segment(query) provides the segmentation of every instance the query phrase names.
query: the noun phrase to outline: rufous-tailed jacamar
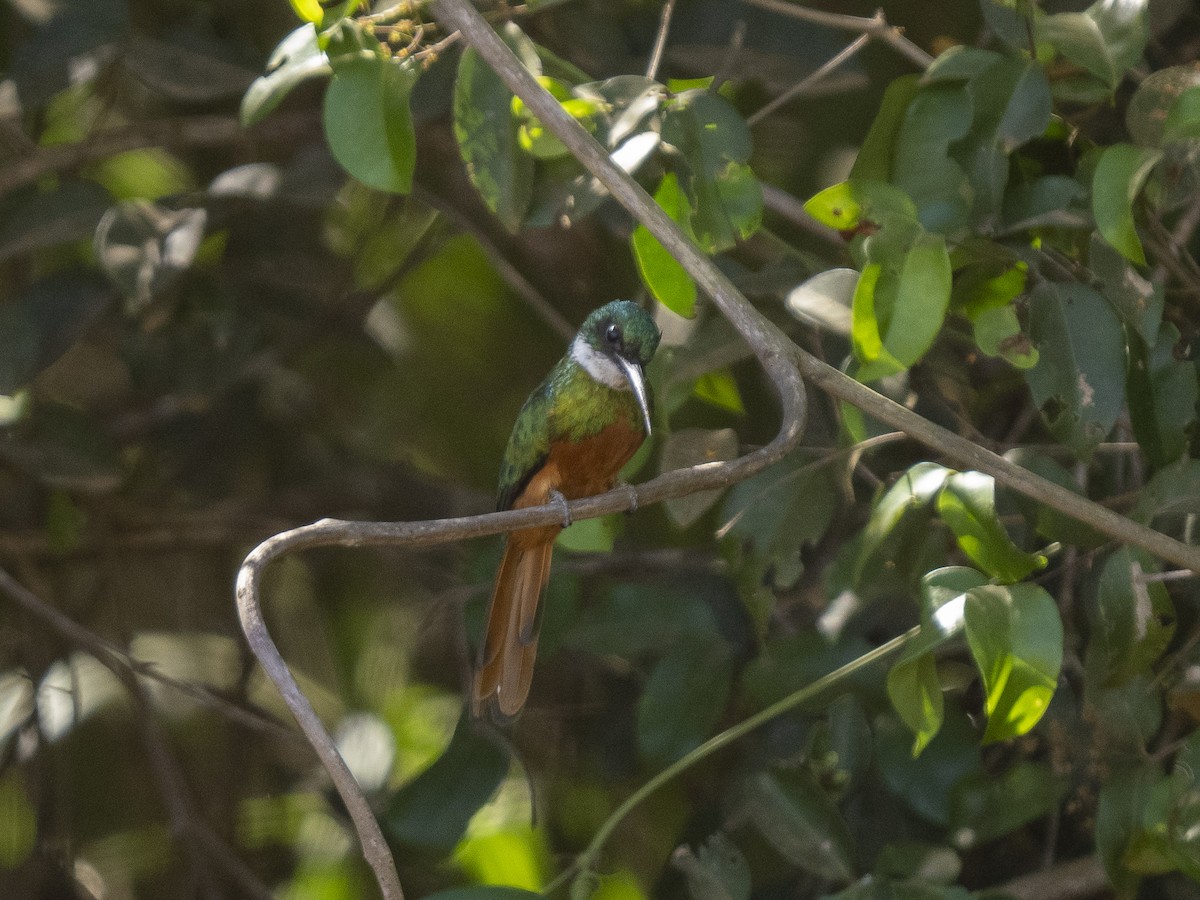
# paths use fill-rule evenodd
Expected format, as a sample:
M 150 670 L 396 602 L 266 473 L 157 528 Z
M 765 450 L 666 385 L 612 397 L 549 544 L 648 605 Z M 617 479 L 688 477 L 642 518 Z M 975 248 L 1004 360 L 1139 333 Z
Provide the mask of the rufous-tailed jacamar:
M 643 371 L 659 344 L 660 334 L 651 317 L 632 301 L 613 301 L 589 314 L 565 355 L 525 403 L 517 419 L 501 464 L 498 509 L 516 509 L 593 495 L 613 488 L 618 474 L 651 432 L 649 400 Z M 541 595 L 549 579 L 553 542 L 563 526 L 557 524 L 510 532 L 496 579 L 473 683 L 472 710 L 477 717 L 486 713 L 499 723 L 509 722 L 521 712 L 529 692 L 539 633 Z

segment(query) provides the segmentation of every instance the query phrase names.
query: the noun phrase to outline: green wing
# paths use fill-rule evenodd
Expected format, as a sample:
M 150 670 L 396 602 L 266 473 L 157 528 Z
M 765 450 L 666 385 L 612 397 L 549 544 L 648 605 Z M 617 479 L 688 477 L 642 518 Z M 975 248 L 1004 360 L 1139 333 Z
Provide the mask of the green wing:
M 504 455 L 500 471 L 497 508 L 501 510 L 509 509 L 533 476 L 544 463 L 548 456 L 551 442 L 552 422 L 551 378 L 547 378 L 527 399 L 517 418 Z

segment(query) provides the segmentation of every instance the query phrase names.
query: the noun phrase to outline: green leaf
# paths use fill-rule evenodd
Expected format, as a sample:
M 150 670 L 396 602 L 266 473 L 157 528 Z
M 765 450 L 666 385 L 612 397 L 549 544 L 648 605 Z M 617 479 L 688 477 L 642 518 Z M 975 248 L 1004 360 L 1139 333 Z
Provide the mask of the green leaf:
M 891 181 L 911 197 L 917 208 L 919 221 L 928 230 L 945 234 L 965 225 L 970 207 L 970 188 L 963 169 L 950 155 L 950 146 L 968 133 L 972 119 L 972 101 L 964 85 L 936 84 L 924 87 L 915 95 L 905 112 L 896 140 Z
M 1005 359 L 1017 369 L 1030 369 L 1038 363 L 1039 355 L 1028 336 L 1022 331 L 1015 309 L 1011 306 L 983 310 L 972 318 L 973 329 L 975 340 L 981 351 L 988 355 Z
M 1006 190 L 1002 206 L 1003 231 L 1009 233 L 1040 227 L 1057 226 L 1082 229 L 1091 227 L 1091 216 L 1084 211 L 1082 202 L 1086 197 L 1087 189 L 1075 179 L 1064 176 L 1050 175 L 1011 185 Z
M 866 382 L 904 371 L 905 365 L 894 357 L 884 346 L 877 310 L 876 292 L 883 273 L 883 267 L 873 262 L 864 268 L 854 292 L 852 311 L 852 336 L 855 355 L 862 364 L 855 376 L 858 380 Z
M 1168 646 L 1175 632 L 1176 620 L 1175 609 L 1162 582 L 1147 582 L 1140 576 L 1159 571 L 1159 565 L 1143 552 L 1124 547 L 1109 556 L 1100 572 L 1088 654 L 1097 653 L 1096 662 L 1100 667 L 1102 684 L 1110 685 L 1124 681 L 1133 676 L 1147 674 Z
M 801 550 L 804 545 L 818 541 L 825 533 L 839 504 L 839 496 L 834 481 L 836 474 L 831 467 L 808 467 L 804 454 L 794 453 L 776 465 L 732 487 L 720 516 L 724 524 L 717 534 L 728 534 L 746 543 L 756 572 L 755 583 L 761 585 L 764 576 L 777 588 L 790 588 L 802 574 Z
M 1134 142 L 1142 146 L 1160 147 L 1177 139 L 1185 139 L 1188 132 L 1194 130 L 1195 99 L 1184 100 L 1176 113 L 1175 108 L 1185 93 L 1200 86 L 1200 73 L 1193 64 L 1165 67 L 1151 73 L 1139 83 L 1126 109 L 1126 127 Z
M 509 760 L 498 744 L 477 731 L 477 725 L 464 713 L 445 751 L 434 763 L 395 793 L 380 821 L 390 839 L 415 847 L 448 853 L 460 841 L 471 818 L 494 795 L 509 768 Z
M 943 324 L 949 302 L 952 272 L 949 257 L 944 239 L 939 235 L 926 235 L 911 248 L 905 258 L 893 307 L 887 318 L 884 344 L 888 351 L 906 367 L 911 366 L 922 358 L 932 345 Z
M 922 606 L 920 634 L 907 647 L 887 676 L 887 693 L 900 719 L 916 734 L 911 752 L 914 758 L 920 754 L 940 730 L 944 717 L 944 704 L 933 651 L 960 633 L 964 626 L 965 595 L 969 589 L 988 583 L 985 574 L 966 567 L 946 567 L 926 574 L 921 583 Z
M 737 457 L 739 444 L 736 432 L 729 428 L 718 429 L 684 428 L 671 432 L 664 443 L 661 462 L 662 471 L 666 472 L 719 461 L 727 461 Z M 716 503 L 722 493 L 720 489 L 696 492 L 686 496 L 666 501 L 667 515 L 678 528 L 686 528 L 698 521 L 702 515 Z
M 736 380 L 730 369 L 725 369 L 706 373 L 696 380 L 693 390 L 694 396 L 722 410 L 738 415 L 744 415 L 746 412 Z
M 958 784 L 953 793 L 950 829 L 960 849 L 973 849 L 1009 834 L 1026 824 L 1050 813 L 1061 803 L 1071 785 L 1069 779 L 1053 772 L 1047 764 L 1021 761 L 998 776 L 990 772 L 976 772 Z
M 1145 254 L 1134 223 L 1133 204 L 1150 173 L 1161 157 L 1161 151 L 1150 148 L 1140 148 L 1129 144 L 1119 143 L 1106 148 L 1101 155 L 1093 176 L 1093 211 L 1098 229 L 1105 240 L 1131 261 L 1140 265 L 1146 265 Z
M 664 767 L 694 749 L 709 737 L 725 706 L 730 690 L 732 675 L 732 658 L 728 645 L 716 635 L 699 635 L 677 642 L 653 669 L 638 704 L 637 727 L 638 747 L 642 756 L 657 766 Z
M 1200 138 L 1200 87 L 1191 87 L 1180 93 L 1168 112 L 1163 129 L 1163 139 L 1167 141 L 1190 140 Z
M 1044 589 L 1032 584 L 1018 584 L 1009 586 L 989 585 L 974 588 L 967 594 L 965 623 L 968 643 L 985 688 L 988 723 L 984 738 L 986 744 L 1025 734 L 1035 726 L 1045 712 L 1056 687 L 1062 661 L 1063 643 L 1062 623 L 1055 602 Z
M 1163 789 L 1165 778 L 1158 769 L 1147 764 L 1130 770 L 1113 773 L 1101 786 L 1096 815 L 1096 848 L 1107 874 L 1114 887 L 1124 896 L 1132 896 L 1145 872 L 1130 868 L 1130 850 L 1145 836 L 1148 825 L 1152 828 L 1161 824 L 1147 814 L 1153 807 L 1153 798 Z
M 455 83 L 453 107 L 455 136 L 470 179 L 486 205 L 509 231 L 515 233 L 520 227 L 532 200 L 535 159 L 520 148 L 517 134 L 518 126 L 511 114 L 512 94 L 500 79 L 472 48 L 468 48 L 462 54 Z M 501 32 L 506 42 L 527 65 L 530 57 L 537 61 L 536 48 L 514 23 L 507 23 Z
M 569 528 L 563 530 L 555 540 L 555 545 L 571 552 L 592 553 L 608 553 L 612 551 L 620 520 L 610 516 L 603 516 L 577 521 Z
M 806 770 L 775 771 L 761 770 L 746 778 L 742 785 L 739 805 L 744 816 L 785 859 L 804 870 L 837 882 L 846 882 L 855 875 L 854 844 L 835 804 Z
M 899 189 L 885 182 L 856 178 L 830 186 L 812 197 L 804 205 L 805 211 L 819 222 L 843 232 L 849 232 L 866 225 L 886 227 L 893 219 L 916 220 L 916 208 L 909 196 Z
M 862 541 L 858 548 L 853 579 L 857 583 L 868 568 L 877 564 L 876 554 L 888 539 L 894 535 L 906 519 L 918 519 L 917 526 L 922 528 L 934 500 L 953 471 L 932 462 L 923 462 L 915 465 L 902 474 L 897 481 L 877 502 L 862 533 Z M 913 517 L 916 512 L 923 512 L 924 516 Z
M 684 165 L 683 185 L 692 207 L 692 230 L 699 245 L 708 253 L 720 252 L 751 236 L 761 224 L 762 210 L 761 186 L 748 165 L 752 147 L 749 129 L 737 111 L 723 98 L 707 91 L 693 90 L 677 96 L 662 116 L 662 140 L 678 152 Z
M 1080 457 L 1086 459 L 1112 428 L 1123 407 L 1125 398 L 1124 380 L 1125 352 L 1123 331 L 1110 304 L 1093 289 L 1081 284 L 1058 284 L 1042 281 L 1030 295 L 1029 333 L 1039 353 L 1038 365 L 1024 372 L 1035 402 L 1056 437 L 1073 448 Z
M 642 224 L 638 224 L 633 233 L 631 240 L 635 258 L 641 278 L 656 299 L 673 312 L 686 318 L 695 316 L 696 288 L 695 283 L 683 267 Z M 675 173 L 669 171 L 663 178 L 655 193 L 655 202 L 690 236 L 691 209 L 686 195 L 681 188 Z
M 1137 268 L 1101 236 L 1093 231 L 1089 244 L 1088 264 L 1098 283 L 1099 289 L 1110 302 L 1123 322 L 1137 331 L 1143 340 L 1152 346 L 1157 339 L 1165 303 L 1164 291 L 1161 284 L 1155 284 L 1141 275 Z
M 677 849 L 671 859 L 672 866 L 684 874 L 692 900 L 749 900 L 751 889 L 751 876 L 749 866 L 743 854 L 723 832 L 715 832 L 700 847 L 696 854 L 686 844 Z
M 418 76 L 418 71 L 408 64 L 397 64 L 390 59 L 357 57 L 335 69 L 325 96 L 323 118 L 325 133 L 334 156 L 347 172 L 367 186 L 383 191 L 406 194 L 411 190 L 416 158 L 416 143 L 409 105 L 409 96 Z
M 960 549 L 986 573 L 1004 583 L 1017 582 L 1046 565 L 1045 557 L 1024 552 L 1013 543 L 999 520 L 995 506 L 995 487 L 993 477 L 979 472 L 956 472 L 948 478 L 937 500 L 937 512 L 954 533 Z
M 891 179 L 893 148 L 907 109 L 919 89 L 920 75 L 905 75 L 894 80 L 889 84 L 879 105 L 878 110 L 853 166 L 851 173 L 851 180 L 873 180 L 879 182 L 887 182 Z
M 1086 525 L 1024 495 L 1012 493 L 1013 497 L 1024 513 L 1034 524 L 1036 531 L 1048 540 L 1070 544 L 1087 549 L 1098 547 L 1108 541 L 1105 536 Z M 1052 458 L 1029 448 L 1018 448 L 1005 453 L 1004 458 L 1074 493 L 1082 495 L 1079 485 L 1068 470 Z
M 1159 516 L 1179 516 L 1200 514 L 1200 461 L 1185 456 L 1173 464 L 1160 469 L 1143 489 L 1129 517 L 1144 524 L 1150 524 Z
M 113 293 L 93 271 L 80 269 L 64 269 L 33 282 L 19 295 L 0 305 L 0 395 L 11 396 L 68 351 L 103 311 L 113 303 Z
M 912 755 L 912 732 L 893 717 L 882 716 L 875 720 L 876 757 L 883 782 L 891 793 L 904 802 L 922 819 L 943 827 L 950 821 L 952 796 L 955 786 L 966 777 L 980 769 L 980 752 L 977 735 L 966 716 L 950 701 L 942 728 L 917 758 Z
M 1098 78 L 1110 91 L 1116 88 L 1126 72 L 1140 60 L 1148 36 L 1145 21 L 1146 0 L 1125 0 L 1119 3 L 1112 0 L 1098 0 L 1083 13 L 1058 13 L 1037 19 L 1037 39 L 1050 44 L 1065 57 Z
M 1133 204 L 1154 167 L 1163 156 L 1162 151 L 1125 144 L 1114 144 L 1102 152 L 1092 179 L 1092 213 L 1096 218 L 1096 226 L 1107 241 L 1133 263 L 1146 265 L 1146 255 L 1134 224 Z
M 256 79 L 247 90 L 242 100 L 240 114 L 242 127 L 249 127 L 259 122 L 275 109 L 290 91 L 305 80 L 332 73 L 328 58 L 319 45 L 317 30 L 310 21 L 289 34 L 277 46 L 267 61 L 266 74 Z
M 1174 351 L 1180 340 L 1180 334 L 1173 324 L 1163 323 L 1157 340 L 1149 350 L 1139 337 L 1131 335 L 1129 343 L 1127 390 L 1129 395 L 1129 413 L 1135 436 L 1154 467 L 1162 467 L 1180 458 L 1187 449 L 1191 427 L 1196 420 L 1197 386 L 1197 371 L 1194 363 L 1176 359 Z
M 886 685 L 889 698 L 901 719 L 916 734 L 911 753 L 917 757 L 940 730 L 944 717 L 944 704 L 934 656 L 929 651 L 913 655 L 907 651 L 888 673 Z
M 290 0 L 293 9 L 300 18 L 309 23 L 320 23 L 324 15 L 324 11 L 319 0 Z

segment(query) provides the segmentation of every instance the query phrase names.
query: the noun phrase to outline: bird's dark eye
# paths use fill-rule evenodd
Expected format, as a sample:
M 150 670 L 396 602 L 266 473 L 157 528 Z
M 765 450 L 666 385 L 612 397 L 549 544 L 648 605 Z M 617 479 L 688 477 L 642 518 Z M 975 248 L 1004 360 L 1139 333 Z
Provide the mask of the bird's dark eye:
M 605 333 L 605 337 L 608 342 L 613 345 L 619 345 L 622 340 L 622 332 L 619 325 L 614 323 L 608 325 Z

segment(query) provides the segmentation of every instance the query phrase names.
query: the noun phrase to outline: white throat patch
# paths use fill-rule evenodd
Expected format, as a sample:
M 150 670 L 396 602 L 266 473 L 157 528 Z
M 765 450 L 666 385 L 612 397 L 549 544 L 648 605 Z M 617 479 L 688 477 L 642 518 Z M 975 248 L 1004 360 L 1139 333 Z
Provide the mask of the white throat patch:
M 572 359 L 584 369 L 594 380 L 611 388 L 629 391 L 631 388 L 627 379 L 620 367 L 602 353 L 594 349 L 578 334 L 571 344 L 570 353 Z

